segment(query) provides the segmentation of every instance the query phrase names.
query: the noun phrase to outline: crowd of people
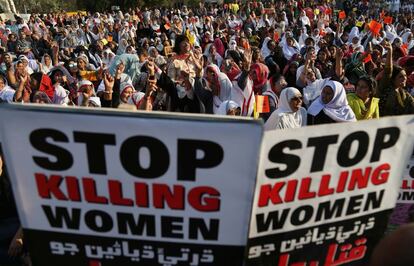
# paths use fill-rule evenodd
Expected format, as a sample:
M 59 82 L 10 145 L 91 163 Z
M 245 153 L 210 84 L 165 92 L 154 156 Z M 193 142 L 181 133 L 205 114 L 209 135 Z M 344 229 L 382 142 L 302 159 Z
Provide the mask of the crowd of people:
M 127 108 L 133 110 L 178 112 L 255 117 L 264 121 L 266 130 L 296 128 L 317 124 L 347 122 L 414 113 L 414 27 L 411 1 L 405 1 L 401 9 L 366 1 L 346 0 L 338 11 L 331 1 L 288 0 L 240 3 L 236 2 L 219 5 L 201 4 L 197 7 L 163 8 L 137 8 L 126 11 L 110 11 L 102 13 L 69 15 L 61 13 L 31 15 L 28 22 L 17 16 L 15 21 L 0 21 L 0 102 L 34 103 L 91 108 Z M 14 255 L 20 252 L 16 235 L 9 252 Z M 7 185 L 0 183 L 0 190 Z M 262 109 L 259 103 L 269 107 Z M 6 202 L 5 193 L 0 193 Z

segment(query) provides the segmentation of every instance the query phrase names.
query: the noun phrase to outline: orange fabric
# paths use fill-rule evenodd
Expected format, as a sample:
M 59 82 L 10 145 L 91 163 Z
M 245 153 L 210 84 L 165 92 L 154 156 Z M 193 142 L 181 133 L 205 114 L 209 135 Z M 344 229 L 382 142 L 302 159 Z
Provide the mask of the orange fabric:
M 392 24 L 393 20 L 393 18 L 389 16 L 386 16 L 384 19 L 384 23 L 387 24 Z
M 346 18 L 346 14 L 345 11 L 340 11 L 339 14 L 339 19 L 343 19 L 342 20 Z
M 369 25 L 370 32 L 371 31 L 374 35 L 378 35 L 382 27 L 382 25 L 376 21 L 374 20 L 372 20 Z

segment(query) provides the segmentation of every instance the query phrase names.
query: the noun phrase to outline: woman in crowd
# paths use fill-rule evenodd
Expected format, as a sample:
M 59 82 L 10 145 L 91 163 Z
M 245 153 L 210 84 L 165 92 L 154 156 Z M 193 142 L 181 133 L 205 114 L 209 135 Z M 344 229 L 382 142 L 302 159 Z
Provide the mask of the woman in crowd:
M 310 106 L 308 110 L 308 124 L 313 125 L 330 123 L 343 122 L 352 122 L 356 121 L 355 115 L 351 108 L 348 104 L 347 100 L 344 86 L 340 83 L 335 81 L 327 81 L 325 86 L 322 90 L 321 94 Z
M 414 98 L 410 95 L 406 89 L 407 75 L 404 69 L 398 66 L 393 65 L 392 57 L 393 55 L 393 49 L 391 43 L 385 43 L 383 47 L 387 50 L 386 63 L 380 85 L 379 86 L 377 95 L 379 99 L 379 111 L 381 117 L 386 116 L 397 115 L 410 114 L 414 113 Z
M 379 99 L 375 97 L 377 88 L 377 84 L 375 80 L 367 76 L 363 76 L 357 81 L 355 93 L 350 93 L 347 95 L 347 99 L 350 106 L 354 112 L 357 120 L 375 119 L 379 117 Z
M 292 87 L 287 88 L 283 89 L 280 95 L 280 102 L 278 108 L 272 114 L 267 121 L 265 125 L 265 130 L 279 129 L 298 128 L 302 127 L 307 125 L 307 114 L 306 110 L 302 106 L 302 96 L 299 90 Z

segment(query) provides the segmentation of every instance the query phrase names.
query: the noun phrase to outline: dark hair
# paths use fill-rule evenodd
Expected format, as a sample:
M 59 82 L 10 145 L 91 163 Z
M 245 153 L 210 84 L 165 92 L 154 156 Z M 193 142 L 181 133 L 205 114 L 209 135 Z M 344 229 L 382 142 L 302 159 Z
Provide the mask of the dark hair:
M 184 41 L 190 42 L 189 41 L 189 40 L 187 36 L 183 35 L 179 35 L 176 37 L 175 44 L 173 50 L 176 54 L 179 54 L 180 52 L 180 44 Z
M 314 45 L 315 41 L 312 37 L 309 37 L 305 39 L 305 44 L 308 45 L 309 45 L 309 44 L 311 41 Z
M 393 83 L 400 72 L 404 70 L 402 67 L 394 65 L 393 68 L 393 70 L 391 78 L 392 83 L 393 85 Z
M 278 72 L 274 73 L 270 78 L 269 81 L 270 81 L 272 85 L 278 82 L 283 76 L 280 72 Z
M 372 96 L 376 95 L 377 91 L 377 83 L 375 79 L 369 76 L 363 76 L 358 79 L 358 83 L 359 81 L 363 81 L 366 82 L 369 88 L 369 89 L 371 96 Z
M 148 50 L 143 47 L 139 47 L 137 50 L 137 54 L 138 56 L 142 55 L 144 56 L 148 56 Z
M 60 69 L 56 69 L 52 71 L 49 76 L 51 78 L 52 82 L 52 84 L 55 84 L 56 83 L 55 74 L 59 72 L 63 74 L 61 75 L 64 75 L 63 71 Z

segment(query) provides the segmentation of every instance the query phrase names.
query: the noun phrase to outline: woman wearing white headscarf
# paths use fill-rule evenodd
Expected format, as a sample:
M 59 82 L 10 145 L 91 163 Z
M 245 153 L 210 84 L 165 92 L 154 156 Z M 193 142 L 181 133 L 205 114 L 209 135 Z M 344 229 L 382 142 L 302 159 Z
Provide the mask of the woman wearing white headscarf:
M 219 54 L 217 51 L 215 46 L 211 43 L 206 46 L 204 54 L 207 58 L 207 62 L 210 64 L 214 64 L 218 66 L 220 69 L 223 59 Z
M 407 49 L 409 50 L 414 47 L 414 44 L 413 35 L 411 31 L 408 31 L 404 33 L 401 37 L 403 44 L 407 44 L 408 45 Z
M 266 37 L 264 41 L 263 42 L 261 50 L 261 55 L 262 53 L 263 58 L 265 58 L 270 55 L 272 51 L 270 51 L 269 47 L 268 49 L 268 44 L 270 40 L 271 42 L 271 37 Z
M 288 61 L 291 60 L 292 56 L 300 53 L 299 45 L 295 39 L 291 36 L 286 37 L 284 36 L 280 44 L 282 47 L 282 49 L 284 56 Z
M 211 91 L 213 99 L 212 98 L 213 106 L 213 113 L 217 114 L 219 108 L 221 104 L 225 101 L 230 100 L 232 94 L 232 90 L 233 86 L 227 75 L 219 70 L 217 66 L 213 64 L 206 67 L 204 78 L 207 84 L 207 90 Z
M 310 27 L 311 25 L 310 20 L 307 16 L 305 10 L 302 10 L 300 13 L 300 17 L 299 19 L 302 24 L 302 26 L 304 26 L 308 25 Z
M 306 45 L 305 43 L 306 39 L 310 36 L 307 33 L 307 29 L 306 27 L 302 27 L 300 36 L 299 37 L 299 48 L 301 49 Z
M 40 68 L 42 73 L 45 74 L 49 73 L 49 72 L 53 67 L 52 59 L 51 58 L 49 54 L 44 54 L 41 60 Z
M 364 48 L 361 44 L 361 36 L 358 27 L 353 27 L 349 35 L 348 40 L 348 46 L 349 44 L 352 48 L 353 53 L 354 52 L 358 51 L 362 53 L 364 52 Z
M 299 128 L 307 125 L 307 114 L 305 108 L 301 107 L 302 103 L 302 96 L 299 90 L 293 87 L 289 87 L 282 90 L 280 97 L 279 107 L 272 114 L 267 121 L 265 125 L 265 130 L 283 129 L 290 128 Z
M 241 110 L 240 106 L 235 102 L 230 100 L 229 100 L 222 102 L 216 113 L 218 115 L 225 115 L 240 116 Z
M 320 124 L 340 122 L 352 122 L 356 121 L 355 115 L 348 103 L 344 86 L 340 83 L 335 81 L 327 81 L 322 91 L 320 96 L 312 103 L 308 110 L 309 117 L 308 118 L 308 123 L 313 125 L 316 124 Z

